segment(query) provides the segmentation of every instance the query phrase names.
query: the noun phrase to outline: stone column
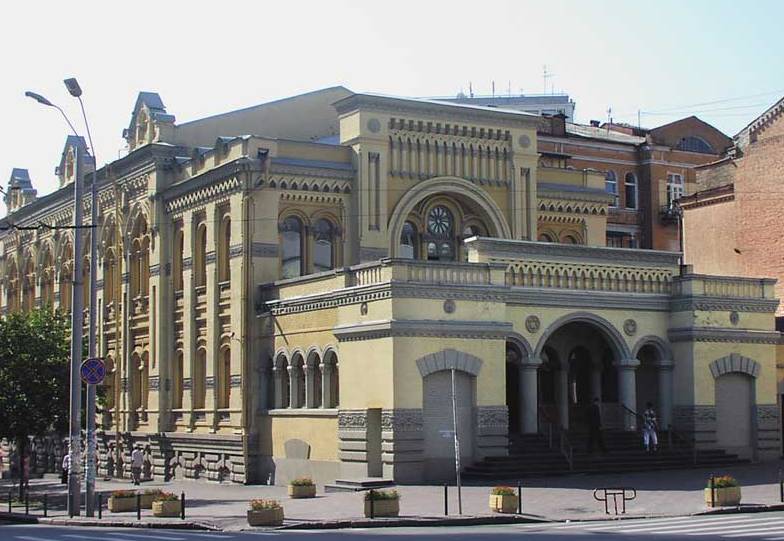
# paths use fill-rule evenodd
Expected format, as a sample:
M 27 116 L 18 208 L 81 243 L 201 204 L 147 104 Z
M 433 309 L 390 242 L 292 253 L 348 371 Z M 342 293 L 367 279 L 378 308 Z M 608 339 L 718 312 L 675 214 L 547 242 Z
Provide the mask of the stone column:
M 331 408 L 333 399 L 332 394 L 332 375 L 333 368 L 331 364 L 323 362 L 320 365 L 322 374 L 321 385 L 322 386 L 321 403 L 321 408 Z
M 672 423 L 672 398 L 673 376 L 674 362 L 670 360 L 662 360 L 657 363 L 658 373 L 658 413 L 660 430 L 669 430 L 669 427 Z
M 518 390 L 520 427 L 520 432 L 524 434 L 533 434 L 538 432 L 538 370 L 542 363 L 541 357 L 531 357 L 522 360 L 518 372 L 519 381 Z
M 590 400 L 591 404 L 594 398 L 598 398 L 601 403 L 602 401 L 602 371 L 603 367 L 601 363 L 592 365 L 591 395 Z
M 568 365 L 565 367 L 561 367 L 558 373 L 558 382 L 557 395 L 560 421 L 562 428 L 569 429 L 569 374 Z
M 636 411 L 636 369 L 640 365 L 640 361 L 636 359 L 624 359 L 616 362 L 615 365 L 618 371 L 618 381 L 619 403 L 629 410 Z M 623 412 L 624 424 L 624 429 L 628 431 L 634 431 L 636 428 L 636 418 L 625 410 Z

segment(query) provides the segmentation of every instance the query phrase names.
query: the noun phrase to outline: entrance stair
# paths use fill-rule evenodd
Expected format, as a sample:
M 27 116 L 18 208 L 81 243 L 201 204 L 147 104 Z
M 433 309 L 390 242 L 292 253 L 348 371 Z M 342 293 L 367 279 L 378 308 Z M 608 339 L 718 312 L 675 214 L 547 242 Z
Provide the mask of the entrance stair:
M 748 463 L 748 461 L 719 449 L 701 449 L 696 452 L 692 446 L 684 445 L 668 447 L 668 436 L 666 432 L 660 435 L 660 447 L 657 452 L 649 454 L 644 450 L 640 433 L 618 430 L 604 431 L 604 436 L 607 453 L 601 453 L 597 448 L 593 454 L 587 451 L 588 433 L 571 433 L 562 453 L 559 439 L 551 446 L 549 436 L 539 434 L 510 436 L 509 456 L 488 457 L 464 469 L 463 477 L 467 480 L 476 481 L 506 480 L 553 475 L 567 475 L 575 473 L 614 473 L 720 467 Z M 572 469 L 566 459 L 571 448 Z

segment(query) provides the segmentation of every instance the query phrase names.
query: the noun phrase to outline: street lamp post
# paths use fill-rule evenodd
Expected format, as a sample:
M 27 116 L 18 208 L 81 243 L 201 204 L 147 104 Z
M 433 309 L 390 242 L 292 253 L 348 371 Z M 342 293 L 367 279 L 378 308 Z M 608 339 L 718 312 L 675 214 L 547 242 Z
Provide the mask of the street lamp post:
M 98 232 L 97 228 L 98 218 L 97 175 L 97 161 L 95 149 L 81 96 L 82 91 L 75 78 L 69 78 L 64 81 L 69 93 L 78 99 L 83 118 L 94 163 L 91 186 L 91 224 L 93 228 L 90 237 L 90 265 L 89 302 L 88 359 L 96 358 L 97 295 L 97 242 Z M 87 454 L 85 480 L 86 488 L 86 516 L 94 516 L 94 501 L 96 462 L 95 420 L 96 404 L 96 385 L 87 383 L 86 411 L 87 437 Z
M 81 147 L 77 147 L 75 159 L 74 202 L 74 256 L 72 286 L 72 294 L 70 396 L 70 414 L 69 447 L 70 465 L 68 483 L 68 512 L 71 517 L 80 515 L 81 419 L 81 387 L 80 370 L 82 358 L 83 316 L 83 273 L 82 242 L 83 214 L 82 210 L 84 157 Z M 91 190 L 91 239 L 90 256 L 89 357 L 94 359 L 96 351 L 96 315 L 97 233 L 97 161 L 94 162 Z M 91 517 L 94 512 L 95 455 L 95 385 L 87 385 L 87 410 L 86 414 L 87 430 L 86 514 Z M 95 152 L 81 97 L 81 90 L 75 79 L 66 79 L 65 84 L 70 94 L 79 100 L 94 161 Z M 29 91 L 24 94 L 43 105 L 57 109 L 65 120 L 74 135 L 78 135 L 76 130 L 62 109 L 39 94 Z

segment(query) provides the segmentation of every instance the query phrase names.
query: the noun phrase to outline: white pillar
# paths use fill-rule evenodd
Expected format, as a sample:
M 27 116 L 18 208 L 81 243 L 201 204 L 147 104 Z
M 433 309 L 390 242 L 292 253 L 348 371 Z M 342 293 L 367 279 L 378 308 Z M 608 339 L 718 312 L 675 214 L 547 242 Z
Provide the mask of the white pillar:
M 523 359 L 519 367 L 518 374 L 519 380 L 518 391 L 520 426 L 520 432 L 524 434 L 534 434 L 538 432 L 538 370 L 542 363 L 541 359 L 537 357 L 530 357 L 532 358 Z
M 636 419 L 634 415 L 629 414 L 629 410 L 636 411 L 636 369 L 640 365 L 640 361 L 636 359 L 625 359 L 615 362 L 618 372 L 619 403 L 627 409 L 623 413 L 625 430 L 633 432 L 636 428 Z
M 658 372 L 658 394 L 659 424 L 661 430 L 668 430 L 672 422 L 672 398 L 673 376 L 674 362 L 670 360 L 662 360 L 657 364 Z
M 569 428 L 569 396 L 570 392 L 569 387 L 569 374 L 568 365 L 565 367 L 561 367 L 558 373 L 558 400 L 560 421 L 562 428 L 567 429 Z

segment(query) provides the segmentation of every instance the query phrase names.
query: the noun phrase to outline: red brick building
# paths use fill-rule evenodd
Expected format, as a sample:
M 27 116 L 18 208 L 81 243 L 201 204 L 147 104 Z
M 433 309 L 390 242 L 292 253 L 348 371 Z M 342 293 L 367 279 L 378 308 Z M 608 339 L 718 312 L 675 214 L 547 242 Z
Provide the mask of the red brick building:
M 722 158 L 696 168 L 697 190 L 680 201 L 684 212 L 684 240 L 686 263 L 693 265 L 696 273 L 717 273 L 728 275 L 777 278 L 776 291 L 779 298 L 784 297 L 784 250 L 781 239 L 784 222 L 779 203 L 784 195 L 784 97 L 736 134 L 733 148 Z M 784 315 L 784 310 L 780 304 L 777 315 Z
M 611 207 L 607 227 L 607 242 L 608 246 L 648 248 L 662 250 L 680 250 L 676 215 L 672 211 L 672 201 L 695 190 L 695 167 L 716 161 L 732 143 L 731 139 L 712 126 L 693 116 L 652 129 L 645 129 L 617 123 L 601 125 L 595 121 L 588 125 L 568 123 L 562 115 L 545 118 L 539 133 L 540 167 L 553 167 L 600 170 L 606 174 L 606 190 L 615 196 L 616 203 Z

